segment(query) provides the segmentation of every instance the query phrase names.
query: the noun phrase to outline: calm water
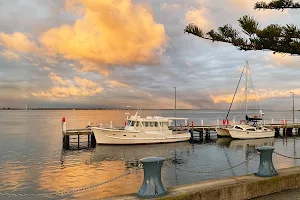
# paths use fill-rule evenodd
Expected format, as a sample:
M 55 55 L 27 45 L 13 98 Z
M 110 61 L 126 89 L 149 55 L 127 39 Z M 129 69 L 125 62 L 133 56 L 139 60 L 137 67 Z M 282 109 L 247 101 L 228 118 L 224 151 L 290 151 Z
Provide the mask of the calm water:
M 240 163 L 255 154 L 255 147 L 263 145 L 270 145 L 275 146 L 277 152 L 287 155 L 300 157 L 300 138 L 249 140 L 245 141 L 225 139 L 217 139 L 214 135 L 211 141 L 193 145 L 188 142 L 168 144 L 127 146 L 99 145 L 88 150 L 86 142 L 80 143 L 82 150 L 76 150 L 77 145 L 73 143 L 72 150 L 62 150 L 61 118 L 66 117 L 68 128 L 84 128 L 88 122 L 108 124 L 111 119 L 115 125 L 124 125 L 125 111 L 82 111 L 72 110 L 68 111 L 0 111 L 0 126 L 1 130 L 0 149 L 0 192 L 17 193 L 34 193 L 55 192 L 76 189 L 105 181 L 121 174 L 128 168 L 132 168 L 140 158 L 151 156 L 162 156 L 169 159 L 181 168 L 200 170 L 213 170 L 226 168 Z M 166 186 L 171 186 L 219 178 L 253 173 L 257 171 L 259 156 L 252 160 L 232 170 L 211 174 L 197 174 L 184 172 L 163 166 L 162 175 L 163 181 Z M 143 180 L 143 171 L 139 169 L 125 177 L 98 188 L 62 197 L 53 197 L 53 199 L 93 199 L 137 192 Z M 205 124 L 215 124 L 217 119 L 223 119 L 227 111 L 203 111 L 195 110 L 177 111 L 177 116 L 190 118 L 196 125 L 203 119 Z M 279 124 L 284 117 L 291 122 L 292 111 L 266 111 L 266 123 L 272 119 Z M 299 161 L 284 158 L 274 155 L 274 163 L 276 168 L 285 168 L 299 165 Z M 151 111 L 142 111 L 142 116 L 151 115 L 173 116 L 173 111 L 155 110 Z M 235 111 L 230 118 L 236 115 L 237 120 L 242 116 L 239 112 Z M 296 112 L 295 117 L 300 119 L 300 113 Z

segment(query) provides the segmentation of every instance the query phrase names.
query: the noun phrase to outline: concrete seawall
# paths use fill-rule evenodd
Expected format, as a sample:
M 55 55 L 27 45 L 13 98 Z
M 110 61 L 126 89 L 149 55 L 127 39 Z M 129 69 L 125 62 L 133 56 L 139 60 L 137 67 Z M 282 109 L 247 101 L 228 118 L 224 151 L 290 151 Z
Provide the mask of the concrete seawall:
M 184 185 L 172 187 L 168 188 L 168 195 L 167 195 L 158 199 L 163 199 L 167 200 L 171 199 L 182 200 L 190 200 L 194 199 L 209 200 L 234 200 L 249 199 L 279 192 L 300 187 L 300 167 L 293 167 L 289 168 L 277 170 L 278 174 L 277 176 L 267 178 L 255 176 L 254 174 L 220 179 L 205 181 Z M 139 199 L 135 194 L 126 195 L 117 197 L 109 198 L 111 200 L 124 200 Z

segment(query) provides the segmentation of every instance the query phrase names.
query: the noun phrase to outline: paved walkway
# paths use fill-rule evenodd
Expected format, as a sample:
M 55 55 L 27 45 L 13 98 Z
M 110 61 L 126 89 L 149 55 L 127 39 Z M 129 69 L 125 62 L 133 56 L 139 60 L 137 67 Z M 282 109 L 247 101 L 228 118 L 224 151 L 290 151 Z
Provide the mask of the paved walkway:
M 253 200 L 300 200 L 300 188 L 298 188 L 296 189 L 289 190 L 282 192 L 276 193 L 261 197 L 252 199 Z

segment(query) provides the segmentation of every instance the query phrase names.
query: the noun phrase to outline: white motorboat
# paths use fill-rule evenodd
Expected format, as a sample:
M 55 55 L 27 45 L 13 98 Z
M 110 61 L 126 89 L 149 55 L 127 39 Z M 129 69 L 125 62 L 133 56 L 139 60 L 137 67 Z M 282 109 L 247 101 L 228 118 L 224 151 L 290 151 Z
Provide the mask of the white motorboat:
M 143 144 L 166 143 L 175 142 L 188 141 L 191 137 L 191 135 L 188 128 L 183 127 L 178 130 L 171 129 L 168 125 L 174 120 L 187 120 L 187 118 L 174 118 L 155 116 L 154 117 L 148 116 L 144 118 L 139 117 L 138 112 L 133 116 L 127 119 L 126 126 L 123 128 L 118 128 L 120 129 L 109 127 L 110 128 L 95 127 L 91 127 L 96 139 L 97 144 Z

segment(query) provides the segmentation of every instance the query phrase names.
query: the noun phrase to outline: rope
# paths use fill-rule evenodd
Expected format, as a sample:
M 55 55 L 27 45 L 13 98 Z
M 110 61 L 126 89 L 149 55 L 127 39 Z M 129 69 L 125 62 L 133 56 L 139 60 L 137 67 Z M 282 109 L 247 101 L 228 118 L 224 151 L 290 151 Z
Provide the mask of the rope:
M 93 189 L 100 186 L 111 182 L 121 178 L 125 176 L 126 176 L 132 172 L 129 169 L 122 174 L 116 177 L 106 181 L 100 183 L 85 187 L 74 190 L 65 191 L 49 193 L 31 194 L 16 194 L 4 193 L 0 193 L 0 196 L 11 197 L 42 197 L 59 196 L 64 196 L 68 194 L 71 194 L 87 190 L 92 189 Z
M 257 153 L 255 156 L 251 157 L 243 162 L 237 165 L 233 166 L 229 168 L 219 170 L 205 171 L 201 171 L 191 170 L 180 168 L 176 166 L 172 166 L 174 165 L 168 163 L 167 161 L 165 164 L 166 166 L 176 169 L 187 172 L 194 173 L 213 173 L 225 171 L 236 168 L 237 167 L 242 165 L 251 160 L 260 154 L 261 153 Z
M 288 156 L 275 152 L 274 153 L 276 154 L 283 157 L 293 159 L 300 159 L 300 158 L 296 157 L 292 157 Z

